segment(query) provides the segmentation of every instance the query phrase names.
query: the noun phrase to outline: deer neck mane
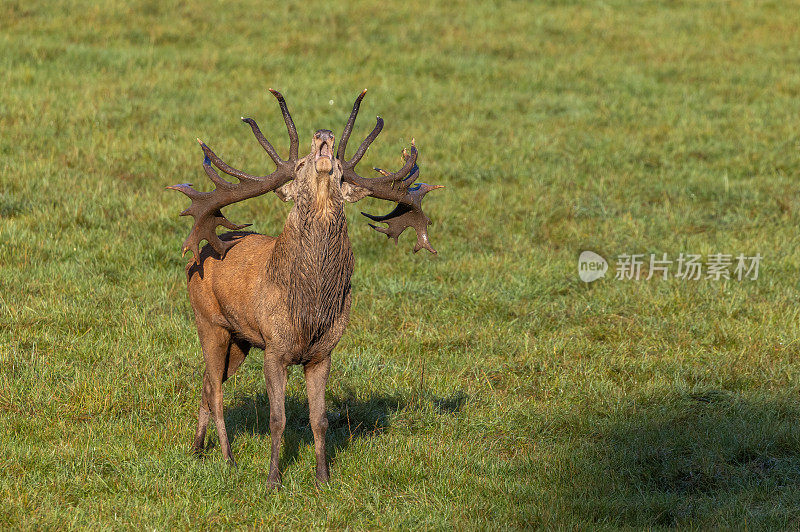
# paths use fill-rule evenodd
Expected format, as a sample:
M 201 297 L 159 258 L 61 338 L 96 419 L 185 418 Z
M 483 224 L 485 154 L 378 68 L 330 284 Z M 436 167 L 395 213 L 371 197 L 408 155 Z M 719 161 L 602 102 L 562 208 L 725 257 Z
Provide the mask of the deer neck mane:
M 294 206 L 276 243 L 273 260 L 282 262 L 283 268 L 269 268 L 274 272 L 288 272 L 288 279 L 281 279 L 287 291 L 286 301 L 291 319 L 301 341 L 312 343 L 331 327 L 335 320 L 343 311 L 345 300 L 350 291 L 350 279 L 353 272 L 354 262 L 347 230 L 343 196 L 338 188 L 327 185 L 325 190 L 312 190 L 312 186 L 307 185 L 299 187 Z

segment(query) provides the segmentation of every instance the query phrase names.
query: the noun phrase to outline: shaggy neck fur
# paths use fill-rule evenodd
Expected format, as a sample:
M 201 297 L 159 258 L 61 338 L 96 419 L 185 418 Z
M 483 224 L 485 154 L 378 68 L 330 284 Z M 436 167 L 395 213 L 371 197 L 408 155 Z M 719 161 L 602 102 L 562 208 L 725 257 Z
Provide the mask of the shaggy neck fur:
M 329 179 L 325 178 L 314 183 L 311 179 L 299 185 L 294 205 L 282 233 L 278 239 L 272 260 L 285 261 L 287 268 L 270 268 L 274 271 L 290 271 L 288 279 L 282 279 L 288 291 L 287 304 L 292 323 L 302 344 L 311 345 L 327 331 L 342 312 L 345 300 L 350 290 L 350 281 L 354 266 L 344 210 L 344 200 L 338 187 L 332 186 Z

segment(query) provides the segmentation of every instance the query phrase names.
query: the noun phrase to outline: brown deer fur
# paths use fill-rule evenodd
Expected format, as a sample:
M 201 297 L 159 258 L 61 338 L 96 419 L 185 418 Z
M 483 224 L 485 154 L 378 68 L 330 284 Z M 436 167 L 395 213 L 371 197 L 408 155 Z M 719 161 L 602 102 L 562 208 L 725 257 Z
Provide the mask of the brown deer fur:
M 203 167 L 217 189 L 203 193 L 186 184 L 170 186 L 192 198 L 192 205 L 181 214 L 195 217 L 195 224 L 183 247 L 193 252 L 193 259 L 187 266 L 188 289 L 202 348 L 205 366 L 197 429 L 192 448 L 202 452 L 209 420 L 214 422 L 224 458 L 234 463 L 223 417 L 223 382 L 237 371 L 252 347 L 264 350 L 264 371 L 270 406 L 271 457 L 268 480 L 270 487 L 280 486 L 279 451 L 285 424 L 285 394 L 288 365 L 301 364 L 304 368 L 316 460 L 316 477 L 319 483 L 329 480 L 325 449 L 325 436 L 328 424 L 325 412 L 325 389 L 331 365 L 331 353 L 346 328 L 350 307 L 350 281 L 354 266 L 344 209 L 345 201 L 355 202 L 369 195 L 398 203 L 389 215 L 367 217 L 388 224 L 387 228 L 372 226 L 395 240 L 408 227 L 414 227 L 418 238 L 415 250 L 423 248 L 435 253 L 428 240 L 427 227 L 430 222 L 420 206 L 425 193 L 440 187 L 414 182 L 419 174 L 413 142 L 402 169 L 394 173 L 379 170 L 383 177 L 363 179 L 354 169 L 383 126 L 382 118 L 349 161 L 344 152 L 365 90 L 357 99 L 335 157 L 334 136 L 330 130 L 318 130 L 313 137 L 310 154 L 298 158 L 298 136 L 283 96 L 270 89 L 280 104 L 290 137 L 290 159 L 282 160 L 252 119 L 243 119 L 277 166 L 276 172 L 260 178 L 230 167 L 201 142 L 205 158 Z M 231 223 L 221 214 L 221 207 L 274 190 L 282 200 L 295 202 L 278 238 L 238 230 L 216 236 L 215 229 L 219 224 L 234 230 L 246 227 Z M 211 165 L 239 179 L 239 183 L 228 182 L 218 175 Z M 200 250 L 201 240 L 210 242 Z
M 294 364 L 304 364 L 317 463 L 317 478 L 321 483 L 329 479 L 325 456 L 325 434 L 327 427 L 324 402 L 324 393 L 330 367 L 330 354 L 346 328 L 350 304 L 350 280 L 353 270 L 353 256 L 347 232 L 340 168 L 336 161 L 314 161 L 314 153 L 298 162 L 297 177 L 280 191 L 284 200 L 293 199 L 295 203 L 278 238 L 252 233 L 227 233 L 222 240 L 241 237 L 222 259 L 209 245 L 202 249 L 200 266 L 191 262 L 188 271 L 188 288 L 202 346 L 206 367 L 195 449 L 202 450 L 208 419 L 213 416 L 224 458 L 232 460 L 222 412 L 222 383 L 236 371 L 252 346 L 264 350 L 264 370 L 270 404 L 271 462 L 268 483 L 279 485 L 278 453 L 285 424 L 284 406 L 287 366 Z M 333 134 L 322 129 L 314 138 L 314 151 L 318 150 L 322 134 L 329 140 L 332 153 Z M 345 183 L 345 191 L 353 190 Z

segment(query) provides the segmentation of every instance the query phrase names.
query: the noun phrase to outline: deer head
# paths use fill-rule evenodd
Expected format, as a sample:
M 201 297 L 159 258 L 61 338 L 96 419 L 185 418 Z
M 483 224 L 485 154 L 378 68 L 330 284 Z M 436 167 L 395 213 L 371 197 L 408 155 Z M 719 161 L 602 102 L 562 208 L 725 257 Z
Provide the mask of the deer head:
M 295 167 L 294 179 L 275 190 L 276 194 L 284 201 L 297 201 L 299 194 L 305 194 L 305 199 L 313 201 L 317 212 L 325 212 L 330 204 L 345 197 L 345 193 L 350 194 L 350 189 L 341 190 L 342 167 L 333 154 L 335 139 L 333 131 L 323 129 L 317 131 L 312 138 L 310 153 L 299 161 Z
M 430 220 L 422 210 L 421 204 L 426 192 L 443 187 L 414 182 L 419 177 L 418 152 L 413 140 L 409 150 L 403 150 L 404 166 L 395 173 L 375 168 L 382 176 L 373 178 L 360 177 L 354 169 L 383 128 L 383 120 L 379 116 L 373 130 L 362 142 L 351 159 L 346 159 L 346 148 L 366 89 L 357 97 L 334 158 L 335 137 L 330 130 L 319 129 L 313 136 L 310 153 L 301 159 L 299 155 L 299 141 L 297 132 L 283 96 L 273 89 L 268 89 L 277 99 L 287 127 L 290 143 L 288 160 L 282 160 L 252 118 L 242 118 L 251 128 L 254 135 L 276 166 L 276 170 L 267 176 L 255 176 L 229 166 L 204 143 L 198 139 L 204 155 L 203 168 L 216 187 L 212 192 L 199 192 L 189 184 L 182 184 L 166 187 L 186 194 L 192 201 L 191 206 L 182 212 L 182 216 L 191 215 L 194 219 L 194 225 L 182 248 L 184 254 L 191 249 L 196 263 L 200 260 L 199 245 L 205 239 L 221 257 L 237 240 L 222 241 L 216 234 L 215 227 L 220 226 L 235 230 L 250 226 L 231 223 L 220 212 L 225 206 L 273 191 L 284 201 L 295 200 L 301 190 L 308 187 L 320 203 L 338 197 L 350 202 L 355 202 L 369 196 L 397 203 L 389 214 L 377 216 L 361 212 L 373 221 L 385 223 L 387 227 L 369 225 L 396 241 L 405 228 L 413 227 L 418 235 L 414 252 L 424 248 L 435 254 L 426 233 Z M 239 183 L 232 183 L 221 177 L 213 167 L 239 179 Z

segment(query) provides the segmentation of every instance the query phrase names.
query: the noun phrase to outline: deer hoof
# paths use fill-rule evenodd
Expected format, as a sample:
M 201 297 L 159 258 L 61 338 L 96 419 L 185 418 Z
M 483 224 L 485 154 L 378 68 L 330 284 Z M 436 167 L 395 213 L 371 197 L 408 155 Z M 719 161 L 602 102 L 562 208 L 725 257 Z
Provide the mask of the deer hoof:
M 316 484 L 319 489 L 329 482 L 329 475 L 327 471 L 323 473 L 317 473 L 316 478 Z
M 194 457 L 198 459 L 202 459 L 206 458 L 207 453 L 204 445 L 200 445 L 193 443 L 190 448 L 190 451 Z

